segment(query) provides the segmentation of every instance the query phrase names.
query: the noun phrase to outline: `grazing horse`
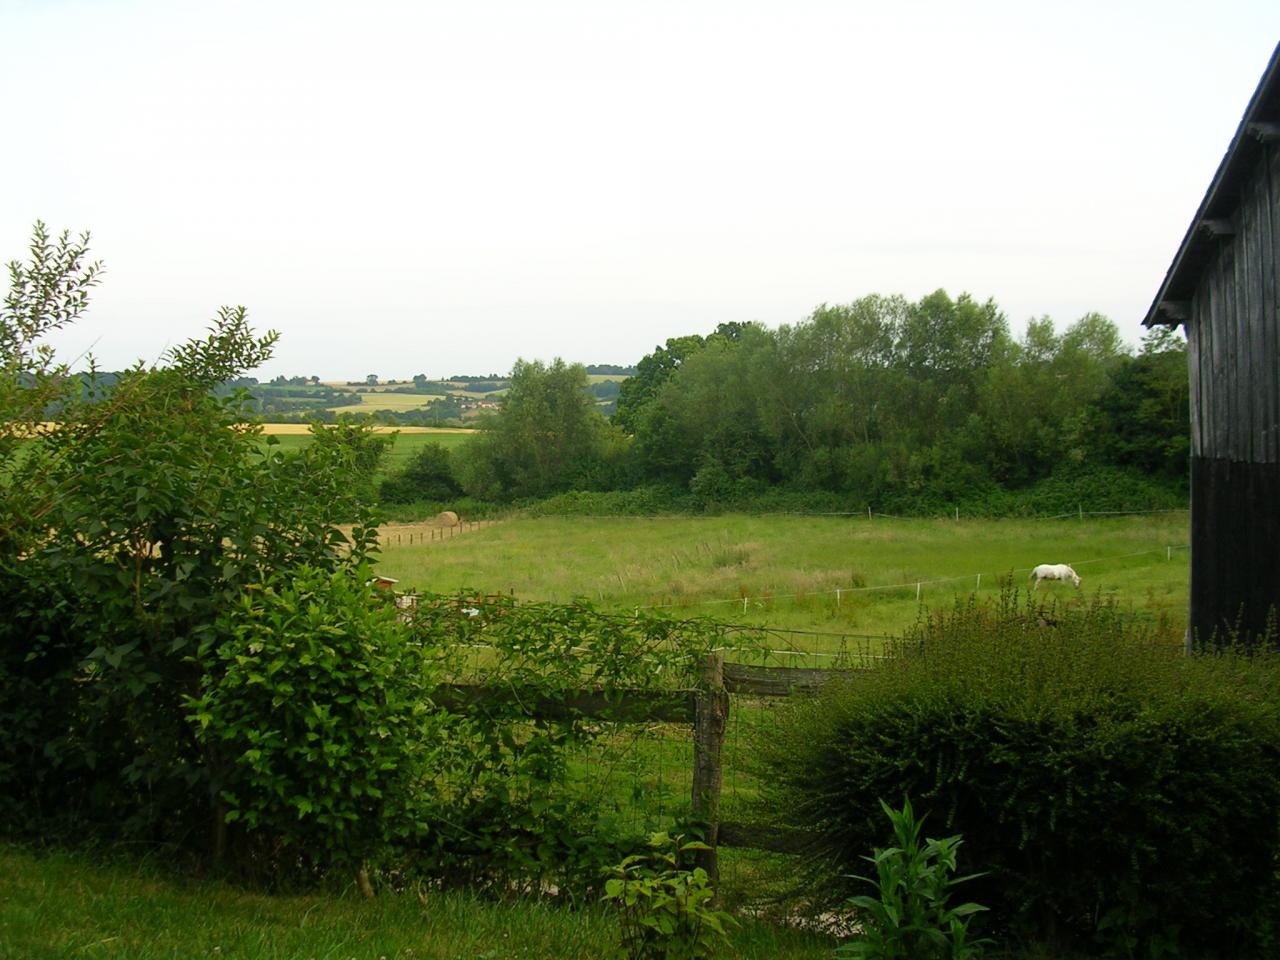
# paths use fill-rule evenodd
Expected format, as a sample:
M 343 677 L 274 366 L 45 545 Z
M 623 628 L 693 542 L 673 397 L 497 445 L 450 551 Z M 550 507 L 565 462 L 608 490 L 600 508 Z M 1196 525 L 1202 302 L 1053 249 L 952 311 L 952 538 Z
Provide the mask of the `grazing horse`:
M 1035 567 L 1031 572 L 1029 578 L 1035 580 L 1035 585 L 1033 589 L 1037 589 L 1042 580 L 1049 580 L 1070 581 L 1078 589 L 1082 578 L 1067 564 L 1042 564 Z

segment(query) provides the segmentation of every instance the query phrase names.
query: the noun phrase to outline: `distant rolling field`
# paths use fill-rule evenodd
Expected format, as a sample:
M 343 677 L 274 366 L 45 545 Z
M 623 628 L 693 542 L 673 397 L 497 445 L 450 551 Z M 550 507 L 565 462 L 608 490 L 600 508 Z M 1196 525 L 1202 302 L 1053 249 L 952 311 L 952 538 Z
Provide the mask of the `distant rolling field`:
M 330 408 L 336 413 L 368 413 L 378 410 L 389 410 L 400 412 L 424 408 L 434 400 L 440 399 L 439 395 L 403 394 L 383 392 L 369 392 L 371 393 L 353 394 L 354 402 L 344 406 L 337 406 Z
M 906 520 L 847 517 L 741 516 L 640 519 L 543 518 L 501 521 L 441 542 L 399 537 L 384 547 L 378 569 L 408 589 L 441 592 L 513 593 L 517 598 L 565 602 L 578 596 L 615 611 L 660 610 L 677 617 L 712 616 L 726 621 L 816 632 L 791 638 L 803 649 L 824 649 L 843 635 L 899 633 L 930 608 L 947 607 L 972 595 L 992 599 L 1004 586 L 1026 591 L 1030 567 L 1043 562 L 1071 562 L 1083 578 L 1080 590 L 1056 583 L 1043 585 L 1035 594 L 1049 603 L 1076 604 L 1106 596 L 1145 618 L 1164 623 L 1171 639 L 1186 629 L 1189 517 L 1182 513 L 1078 520 Z
M 376 426 L 375 433 L 396 434 L 391 448 L 384 459 L 380 473 L 385 476 L 403 467 L 411 456 L 428 443 L 437 443 L 451 450 L 459 447 L 475 434 L 476 430 L 426 427 L 399 427 Z M 278 449 L 286 451 L 299 449 L 311 442 L 308 426 L 300 424 L 265 424 L 263 434 L 275 439 Z

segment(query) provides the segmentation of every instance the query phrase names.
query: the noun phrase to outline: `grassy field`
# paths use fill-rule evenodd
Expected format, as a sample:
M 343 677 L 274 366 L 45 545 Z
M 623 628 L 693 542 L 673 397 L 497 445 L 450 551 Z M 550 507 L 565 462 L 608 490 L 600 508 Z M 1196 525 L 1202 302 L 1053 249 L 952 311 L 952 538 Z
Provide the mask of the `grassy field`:
M 380 475 L 386 476 L 402 468 L 411 456 L 428 443 L 437 443 L 449 449 L 455 449 L 465 443 L 477 431 L 465 429 L 419 427 L 375 428 L 378 433 L 389 433 L 396 429 L 397 434 L 382 464 Z M 274 437 L 281 451 L 290 451 L 300 449 L 310 442 L 309 429 L 306 425 L 294 424 L 266 424 L 264 434 Z
M 352 394 L 353 402 L 343 406 L 337 406 L 330 408 L 336 413 L 369 413 L 379 410 L 390 410 L 400 412 L 425 408 L 431 402 L 441 398 L 437 395 L 405 394 L 382 392 L 369 392 L 360 394 Z
M 177 878 L 142 864 L 97 863 L 85 857 L 60 853 L 37 855 L 15 848 L 0 848 L 0 958 L 76 958 L 147 960 L 196 957 L 223 960 L 282 960 L 286 958 L 385 960 L 594 960 L 607 954 L 617 938 L 616 920 L 602 909 L 569 910 L 534 901 L 495 903 L 453 893 L 384 892 L 373 901 L 363 901 L 352 890 L 291 896 L 254 894 L 222 883 Z M 723 956 L 786 960 L 814 960 L 831 957 L 833 942 L 829 939 L 756 923 L 747 923 L 733 934 Z
M 1070 562 L 1083 579 L 1081 590 L 1047 582 L 1038 592 L 1061 603 L 1082 603 L 1099 593 L 1154 619 L 1166 619 L 1172 636 L 1185 630 L 1188 595 L 1188 518 L 1186 512 L 1102 519 L 965 521 L 843 517 L 741 516 L 635 519 L 538 518 L 501 521 L 444 541 L 406 543 L 404 536 L 384 546 L 379 571 L 400 580 L 403 588 L 447 593 L 467 588 L 532 600 L 563 601 L 582 596 L 610 610 L 661 609 L 677 616 L 712 616 L 727 621 L 836 635 L 897 633 L 915 621 L 923 608 L 953 604 L 958 597 L 995 595 L 1004 580 L 1024 589 L 1031 566 L 1044 562 Z M 802 649 L 823 649 L 824 637 L 796 640 Z

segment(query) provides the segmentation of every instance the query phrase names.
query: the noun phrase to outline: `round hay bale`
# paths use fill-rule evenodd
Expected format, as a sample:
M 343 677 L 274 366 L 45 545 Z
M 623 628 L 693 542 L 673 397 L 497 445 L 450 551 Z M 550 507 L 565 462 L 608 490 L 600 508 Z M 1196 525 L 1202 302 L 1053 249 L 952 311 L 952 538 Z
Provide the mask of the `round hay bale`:
M 460 518 L 454 511 L 443 511 L 434 518 L 434 525 L 438 527 L 452 527 L 460 525 Z

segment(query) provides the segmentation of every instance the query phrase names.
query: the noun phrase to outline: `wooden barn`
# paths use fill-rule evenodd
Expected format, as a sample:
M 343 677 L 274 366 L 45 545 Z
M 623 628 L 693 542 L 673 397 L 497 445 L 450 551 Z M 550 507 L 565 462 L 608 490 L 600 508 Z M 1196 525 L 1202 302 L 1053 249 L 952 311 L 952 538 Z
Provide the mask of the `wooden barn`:
M 1224 627 L 1239 627 L 1240 639 L 1253 643 L 1263 632 L 1280 603 L 1280 49 L 1278 45 L 1143 323 L 1186 326 L 1191 394 L 1191 638 L 1199 644 L 1229 637 Z

